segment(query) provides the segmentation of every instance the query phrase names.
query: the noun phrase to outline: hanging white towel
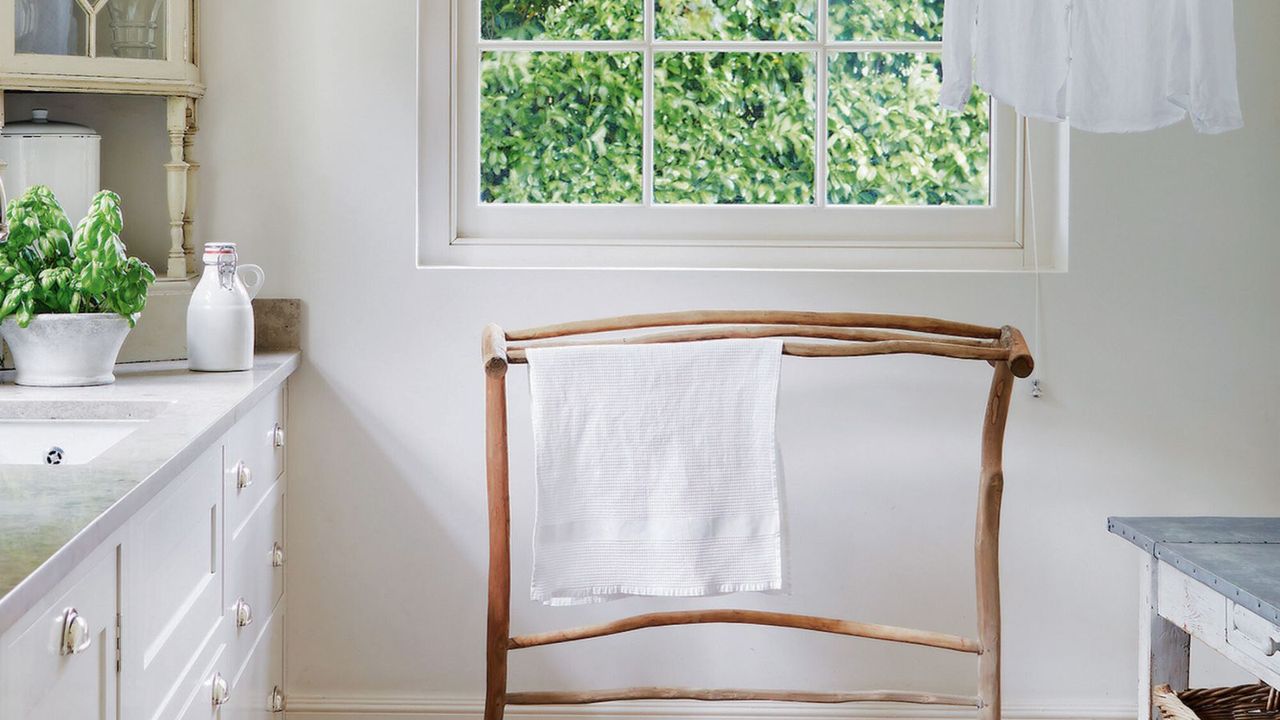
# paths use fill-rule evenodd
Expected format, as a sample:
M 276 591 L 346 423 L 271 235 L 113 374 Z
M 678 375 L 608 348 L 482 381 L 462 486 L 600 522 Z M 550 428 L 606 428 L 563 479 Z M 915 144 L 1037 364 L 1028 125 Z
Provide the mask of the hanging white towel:
M 1094 132 L 1136 132 L 1167 126 L 1189 115 L 1197 132 L 1216 133 L 1239 128 L 1243 122 L 1238 96 L 1232 0 L 947 0 L 944 6 L 942 106 L 959 110 L 964 106 L 975 83 L 997 99 L 1029 117 L 1068 121 L 1073 127 Z
M 744 591 L 784 590 L 775 420 L 782 341 L 733 339 L 691 343 L 595 346 L 530 349 L 528 355 L 537 482 L 532 598 L 552 606 L 605 601 L 626 595 L 689 597 Z

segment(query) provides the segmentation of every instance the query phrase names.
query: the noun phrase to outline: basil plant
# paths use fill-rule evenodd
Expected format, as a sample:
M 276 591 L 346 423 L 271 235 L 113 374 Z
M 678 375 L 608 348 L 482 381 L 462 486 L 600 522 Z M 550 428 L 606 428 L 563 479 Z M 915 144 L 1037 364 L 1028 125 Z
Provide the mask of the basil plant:
M 49 187 L 38 185 L 30 188 L 7 207 L 6 216 L 10 229 L 9 237 L 0 246 L 0 321 L 13 315 L 20 327 L 27 327 L 37 313 L 116 313 L 126 318 L 132 326 L 145 305 L 148 287 L 155 281 L 155 273 L 144 261 L 126 255 L 126 248 L 120 238 L 123 222 L 120 196 L 108 190 L 101 191 L 93 199 L 87 215 L 73 232 L 66 215 Z

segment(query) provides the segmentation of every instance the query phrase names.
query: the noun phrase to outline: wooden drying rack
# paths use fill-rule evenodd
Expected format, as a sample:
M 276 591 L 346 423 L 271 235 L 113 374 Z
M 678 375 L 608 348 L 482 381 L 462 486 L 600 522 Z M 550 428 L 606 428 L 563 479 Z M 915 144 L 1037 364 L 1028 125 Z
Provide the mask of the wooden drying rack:
M 489 526 L 489 567 L 485 720 L 502 720 L 506 705 L 558 705 L 646 699 L 769 700 L 823 703 L 894 702 L 975 707 L 980 720 L 1000 720 L 1000 604 L 998 558 L 999 522 L 1003 483 L 1002 460 L 1003 439 L 1014 377 L 1027 378 L 1035 363 L 1020 332 L 1012 327 L 993 328 L 923 317 L 874 314 L 773 311 L 698 311 L 627 316 L 509 331 L 492 324 L 483 330 L 482 349 L 486 379 L 486 448 Z M 989 362 L 994 369 L 982 432 L 975 542 L 975 562 L 978 626 L 976 639 L 928 631 L 813 616 L 760 611 L 724 609 L 648 613 L 597 625 L 526 635 L 510 636 L 510 543 L 506 374 L 509 363 L 526 363 L 526 350 L 531 347 L 684 342 L 716 339 L 783 337 L 783 354 L 804 357 L 843 357 L 900 354 L 928 355 Z M 738 623 L 792 628 L 917 645 L 977 655 L 979 668 L 978 695 L 968 696 L 899 691 L 820 692 L 646 687 L 580 692 L 507 692 L 508 651 L 593 638 L 645 628 L 702 623 Z M 663 331 L 628 336 L 580 337 L 666 327 Z

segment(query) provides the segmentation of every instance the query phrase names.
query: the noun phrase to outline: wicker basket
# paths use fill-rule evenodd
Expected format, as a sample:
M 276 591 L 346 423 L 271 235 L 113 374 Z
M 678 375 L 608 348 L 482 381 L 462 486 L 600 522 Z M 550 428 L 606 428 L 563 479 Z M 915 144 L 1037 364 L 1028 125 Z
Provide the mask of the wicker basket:
M 1158 686 L 1153 692 L 1153 702 L 1159 709 L 1164 720 L 1280 720 L 1280 701 L 1271 687 L 1263 683 L 1220 688 L 1189 689 L 1176 693 L 1167 685 Z

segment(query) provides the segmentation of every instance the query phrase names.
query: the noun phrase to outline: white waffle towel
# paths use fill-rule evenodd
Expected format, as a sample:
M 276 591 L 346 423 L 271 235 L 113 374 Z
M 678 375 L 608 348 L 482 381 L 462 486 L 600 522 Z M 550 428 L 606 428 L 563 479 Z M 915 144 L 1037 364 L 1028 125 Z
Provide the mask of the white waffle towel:
M 746 591 L 784 591 L 776 429 L 776 412 L 782 343 L 778 340 L 733 339 L 690 343 L 588 346 L 528 350 L 537 482 L 532 599 L 551 605 L 570 605 L 604 601 L 628 595 L 687 597 Z

